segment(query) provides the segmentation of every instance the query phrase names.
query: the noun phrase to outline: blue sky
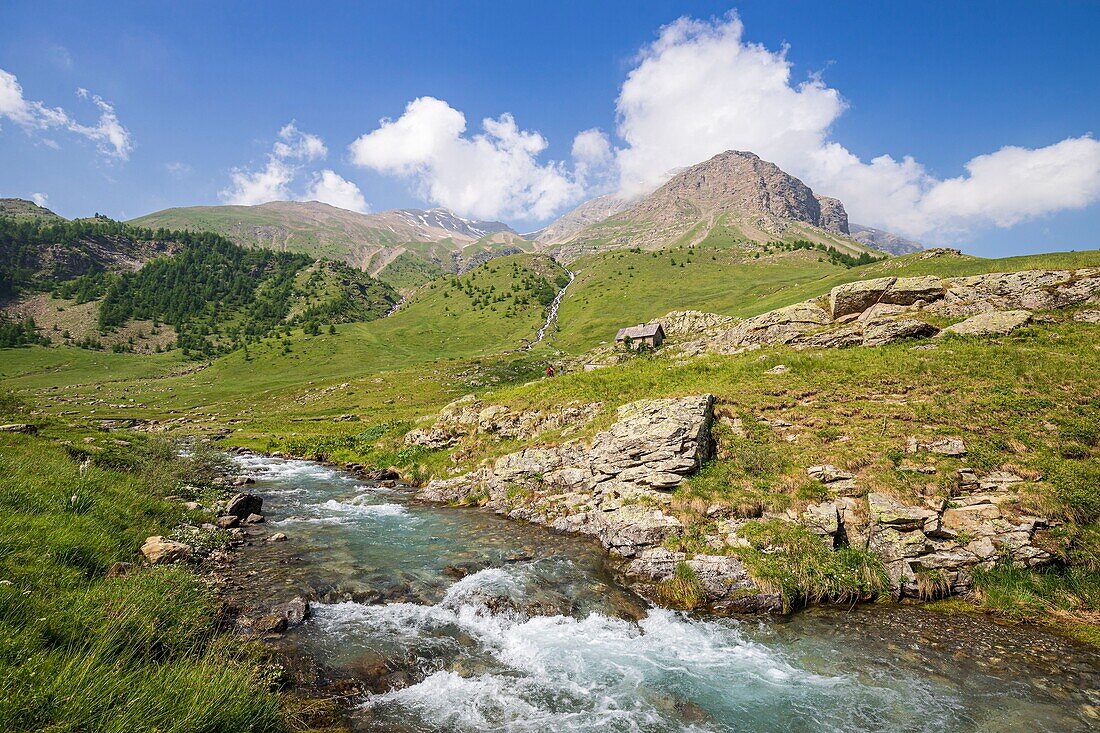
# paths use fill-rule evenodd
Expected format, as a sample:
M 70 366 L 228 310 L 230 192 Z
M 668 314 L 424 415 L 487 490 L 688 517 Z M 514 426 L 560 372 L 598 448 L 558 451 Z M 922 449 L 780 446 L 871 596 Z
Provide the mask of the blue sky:
M 903 8 L 891 3 L 718 3 L 702 2 L 321 4 L 7 2 L 0 13 L 0 69 L 19 85 L 20 101 L 0 89 L 0 196 L 47 195 L 47 206 L 70 218 L 98 212 L 125 219 L 166 207 L 285 197 L 323 197 L 376 211 L 397 206 L 447 205 L 471 216 L 502 218 L 521 230 L 534 228 L 591 194 L 645 191 L 673 170 L 730 147 L 753 150 L 806 180 L 819 193 L 841 197 L 855 220 L 985 255 L 1100 247 L 1100 87 L 1094 79 L 1100 64 L 1100 3 L 929 3 Z M 486 136 L 481 120 L 497 121 Z

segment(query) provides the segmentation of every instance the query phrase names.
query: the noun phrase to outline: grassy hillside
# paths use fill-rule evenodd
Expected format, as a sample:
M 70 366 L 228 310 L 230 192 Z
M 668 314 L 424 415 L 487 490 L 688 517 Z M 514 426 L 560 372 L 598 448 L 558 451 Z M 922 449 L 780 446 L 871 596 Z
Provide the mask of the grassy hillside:
M 302 216 L 308 209 L 305 204 L 288 211 L 273 205 L 260 206 L 216 206 L 172 208 L 134 219 L 129 223 L 143 227 L 215 232 L 227 237 L 242 246 L 267 248 L 277 251 L 304 253 L 312 257 L 346 260 L 361 267 L 379 247 L 399 243 L 400 237 L 388 231 L 363 223 L 361 215 L 332 207 L 325 207 L 324 215 Z
M 0 317 L 0 347 L 43 340 L 87 347 L 149 352 L 178 347 L 190 353 L 208 356 L 230 350 L 288 324 L 304 324 L 313 332 L 322 324 L 369 320 L 385 315 L 399 296 L 387 285 L 343 263 L 311 260 L 307 255 L 243 248 L 214 233 L 141 228 L 101 218 L 77 221 L 0 217 Z
M 987 259 L 963 255 L 917 253 L 857 267 L 843 267 L 818 250 L 787 250 L 782 246 L 763 244 L 746 245 L 734 232 L 710 236 L 694 248 L 684 245 L 661 251 L 625 250 L 588 255 L 569 266 L 578 274 L 559 310 L 559 327 L 551 344 L 569 353 L 581 353 L 613 338 L 617 328 L 655 319 L 671 311 L 691 309 L 747 317 L 826 293 L 837 284 L 887 275 L 906 276 L 925 274 L 956 276 L 1036 268 L 1072 268 L 1100 266 L 1100 250 Z
M 375 277 L 401 292 L 408 292 L 427 282 L 441 277 L 448 272 L 441 265 L 410 252 L 401 252 L 376 272 Z
M 181 375 L 179 361 L 164 355 L 126 359 L 122 355 L 88 354 L 75 349 L 35 348 L 5 351 L 3 386 L 46 396 L 55 384 L 80 385 L 50 399 L 54 411 L 97 409 L 97 416 L 137 417 L 173 413 L 203 419 L 195 408 L 216 409 L 219 415 L 282 412 L 309 414 L 322 405 L 338 404 L 348 392 L 378 396 L 371 404 L 385 410 L 384 400 L 411 401 L 419 405 L 437 404 L 424 396 L 450 394 L 454 388 L 470 390 L 517 373 L 532 374 L 535 355 L 520 353 L 500 359 L 501 352 L 516 352 L 534 337 L 564 273 L 556 263 L 539 255 L 517 255 L 494 260 L 468 274 L 437 281 L 421 289 L 401 310 L 387 318 L 366 323 L 348 323 L 313 335 L 298 327 L 257 341 L 200 369 L 195 365 Z M 325 393 L 326 387 L 357 381 L 358 386 Z M 118 379 L 97 385 L 108 374 Z

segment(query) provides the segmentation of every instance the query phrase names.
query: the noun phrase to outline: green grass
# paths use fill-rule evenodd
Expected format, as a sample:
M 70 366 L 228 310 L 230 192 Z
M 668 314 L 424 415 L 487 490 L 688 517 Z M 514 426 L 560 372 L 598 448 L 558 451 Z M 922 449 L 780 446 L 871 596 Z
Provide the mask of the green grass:
M 442 277 L 447 272 L 441 266 L 425 259 L 411 252 L 403 252 L 375 274 L 378 279 L 388 284 L 396 290 L 404 292 L 413 290 L 425 283 Z
M 818 601 L 852 602 L 874 598 L 890 586 L 880 559 L 868 551 L 845 548 L 834 550 L 826 546 L 821 538 L 802 526 L 778 520 L 749 522 L 741 527 L 738 533 L 750 546 L 730 551 L 742 559 L 754 580 L 782 596 L 785 610 Z
M 849 269 L 831 264 L 822 253 L 810 251 L 764 251 L 757 244 L 746 245 L 735 230 L 719 228 L 693 250 L 685 246 L 656 252 L 625 250 L 589 255 L 570 266 L 578 275 L 561 305 L 558 331 L 552 344 L 570 353 L 580 353 L 613 338 L 617 329 L 663 316 L 670 311 L 694 309 L 744 318 L 824 294 L 838 284 L 876 277 L 925 275 L 959 276 L 1037 268 L 1075 268 L 1100 266 L 1100 251 L 1055 253 L 998 259 L 946 256 L 924 258 L 918 253 Z
M 98 443 L 69 449 L 48 434 L 76 438 L 80 435 L 49 426 L 46 437 L 0 435 L 0 581 L 0 657 L 0 729 L 76 731 L 280 731 L 288 728 L 282 702 L 271 686 L 274 671 L 251 647 L 218 634 L 215 599 L 196 574 L 184 567 L 136 570 L 121 577 L 105 578 L 106 570 L 116 561 L 137 562 L 137 549 L 148 534 L 165 534 L 185 517 L 181 506 L 161 500 L 189 470 L 154 445 L 149 451 L 130 448 L 124 456 Z M 97 459 L 84 472 L 78 462 L 87 454 Z
M 656 252 L 625 250 L 588 256 L 570 266 L 578 274 L 559 309 L 559 327 L 552 344 L 570 353 L 581 353 L 603 342 L 611 342 L 618 328 L 651 320 L 674 310 L 699 310 L 734 315 L 745 315 L 758 311 L 754 305 L 763 298 L 835 272 L 838 268 L 807 252 L 785 253 L 756 261 L 740 249 L 701 246 L 694 249 L 681 248 Z

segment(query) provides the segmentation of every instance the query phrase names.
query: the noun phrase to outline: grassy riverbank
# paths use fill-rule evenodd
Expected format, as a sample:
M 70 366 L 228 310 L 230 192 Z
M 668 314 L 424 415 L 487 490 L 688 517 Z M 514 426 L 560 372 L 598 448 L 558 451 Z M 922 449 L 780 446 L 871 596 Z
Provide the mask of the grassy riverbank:
M 179 460 L 166 442 L 126 435 L 130 446 L 120 446 L 112 435 L 47 424 L 40 435 L 0 434 L 0 730 L 103 731 L 288 731 L 295 718 L 292 708 L 276 690 L 280 671 L 259 649 L 220 631 L 217 601 L 199 573 L 187 566 L 149 568 L 140 565 L 138 549 L 146 536 L 169 533 L 189 516 L 180 503 L 163 500 L 182 482 L 200 482 L 209 475 L 199 460 Z M 118 562 L 135 564 L 120 575 Z

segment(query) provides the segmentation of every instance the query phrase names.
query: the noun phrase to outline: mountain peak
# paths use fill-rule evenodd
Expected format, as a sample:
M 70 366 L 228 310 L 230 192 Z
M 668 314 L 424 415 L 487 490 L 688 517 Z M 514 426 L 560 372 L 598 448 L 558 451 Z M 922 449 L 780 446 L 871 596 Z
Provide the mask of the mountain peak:
M 804 239 L 852 253 L 861 253 L 867 247 L 849 237 L 848 216 L 840 200 L 815 194 L 805 183 L 751 151 L 727 150 L 695 165 L 678 171 L 649 195 L 630 200 L 608 196 L 585 202 L 537 234 L 538 242 L 554 247 L 564 258 L 609 248 L 638 247 L 656 248 L 677 243 L 700 243 L 720 227 L 725 237 L 744 242 Z

